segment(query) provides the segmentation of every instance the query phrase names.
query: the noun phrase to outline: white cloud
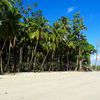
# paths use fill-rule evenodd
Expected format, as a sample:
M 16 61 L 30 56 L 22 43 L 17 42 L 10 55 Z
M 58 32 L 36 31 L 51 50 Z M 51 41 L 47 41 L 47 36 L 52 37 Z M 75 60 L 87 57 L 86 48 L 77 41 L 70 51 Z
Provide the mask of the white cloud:
M 67 10 L 67 13 L 72 13 L 70 12 L 74 11 L 75 7 L 71 6 L 73 7 L 69 7 Z

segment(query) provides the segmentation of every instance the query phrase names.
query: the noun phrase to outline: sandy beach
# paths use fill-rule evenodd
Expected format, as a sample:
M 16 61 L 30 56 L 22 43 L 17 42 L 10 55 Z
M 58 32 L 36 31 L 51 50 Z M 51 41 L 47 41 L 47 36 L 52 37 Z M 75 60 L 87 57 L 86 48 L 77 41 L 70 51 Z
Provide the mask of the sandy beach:
M 13 74 L 8 75 L 0 76 L 0 100 L 100 100 L 100 72 L 49 72 L 51 73 L 45 72 L 47 73 L 21 73 L 13 75 Z

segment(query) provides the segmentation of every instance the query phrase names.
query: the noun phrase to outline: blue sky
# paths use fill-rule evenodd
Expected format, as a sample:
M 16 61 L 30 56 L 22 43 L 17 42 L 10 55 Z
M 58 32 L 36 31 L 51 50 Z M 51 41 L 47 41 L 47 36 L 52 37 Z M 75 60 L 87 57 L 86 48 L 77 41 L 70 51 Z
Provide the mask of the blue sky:
M 95 47 L 96 45 L 96 44 L 99 40 L 100 42 L 100 0 L 22 0 L 25 1 L 24 4 L 33 4 L 31 3 L 37 1 L 39 5 L 38 4 L 38 8 L 42 10 L 44 15 L 50 22 L 51 23 L 55 22 L 56 20 L 62 16 L 69 16 L 71 18 L 74 13 L 78 11 L 80 11 L 82 17 L 84 17 L 84 20 L 86 27 L 87 25 L 88 31 L 85 33 L 89 42 L 90 43 L 94 45 Z

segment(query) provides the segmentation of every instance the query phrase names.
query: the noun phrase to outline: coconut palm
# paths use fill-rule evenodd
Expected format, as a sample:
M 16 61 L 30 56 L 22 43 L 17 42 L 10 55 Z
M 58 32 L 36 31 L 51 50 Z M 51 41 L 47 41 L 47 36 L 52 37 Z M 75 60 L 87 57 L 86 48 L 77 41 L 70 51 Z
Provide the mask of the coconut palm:
M 32 50 L 32 57 L 31 58 L 30 64 L 32 64 L 33 58 L 34 58 L 34 67 L 35 67 L 35 63 L 37 62 L 35 61 L 36 57 L 35 54 L 36 54 L 37 48 L 40 41 L 44 39 L 47 39 L 47 35 L 46 35 L 48 31 L 49 28 L 48 21 L 43 16 L 39 16 L 38 18 L 37 17 L 31 20 L 30 26 L 28 30 L 29 33 L 28 33 L 30 40 L 34 40 L 35 39 L 36 40 L 35 47 L 34 47 L 34 50 Z M 34 56 L 35 56 L 35 57 Z
M 7 16 L 7 12 L 12 10 L 10 9 L 14 6 L 11 5 L 14 3 L 13 0 L 1 0 L 0 3 L 0 24 L 1 22 L 0 27 L 0 36 L 1 38 L 0 39 L 5 39 L 4 43 L 3 44 L 1 51 L 0 49 L 0 54 L 1 68 L 1 73 L 3 73 L 2 62 L 2 55 L 1 57 L 2 53 L 2 52 L 5 46 L 7 39 L 4 31 L 5 29 L 4 30 L 2 26 L 4 26 L 4 22 L 8 21 L 7 17 L 5 16 Z
M 9 47 L 8 60 L 7 66 L 9 66 L 10 60 L 10 51 L 12 46 L 13 49 L 15 53 L 16 39 L 17 35 L 18 36 L 20 24 L 19 26 L 19 20 L 21 17 L 20 13 L 19 12 L 16 8 L 11 8 L 11 11 L 8 12 L 6 16 L 6 18 L 7 20 L 3 22 L 3 25 L 1 27 L 1 32 L 5 33 L 2 35 L 6 37 L 6 38 L 9 42 Z M 15 58 L 14 56 L 14 61 L 13 66 L 15 69 Z
M 81 68 L 81 63 L 82 59 L 80 59 L 81 57 L 81 47 L 80 49 L 81 43 L 80 44 L 82 33 L 85 29 L 86 31 L 86 28 L 83 22 L 83 20 L 84 19 L 80 18 L 80 13 L 79 12 L 74 15 L 73 24 L 73 34 L 77 35 L 76 36 L 77 46 L 77 65 L 79 68 L 80 70 Z

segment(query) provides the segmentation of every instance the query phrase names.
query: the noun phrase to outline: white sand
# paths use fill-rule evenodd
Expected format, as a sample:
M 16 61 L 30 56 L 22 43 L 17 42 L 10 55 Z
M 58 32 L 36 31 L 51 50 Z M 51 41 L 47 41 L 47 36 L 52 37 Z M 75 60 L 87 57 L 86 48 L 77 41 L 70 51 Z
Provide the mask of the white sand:
M 100 73 L 98 72 L 85 72 L 87 73 L 81 72 L 54 72 L 56 73 L 51 72 L 49 73 L 22 73 L 14 75 L 8 75 L 0 76 L 0 100 L 100 100 Z

